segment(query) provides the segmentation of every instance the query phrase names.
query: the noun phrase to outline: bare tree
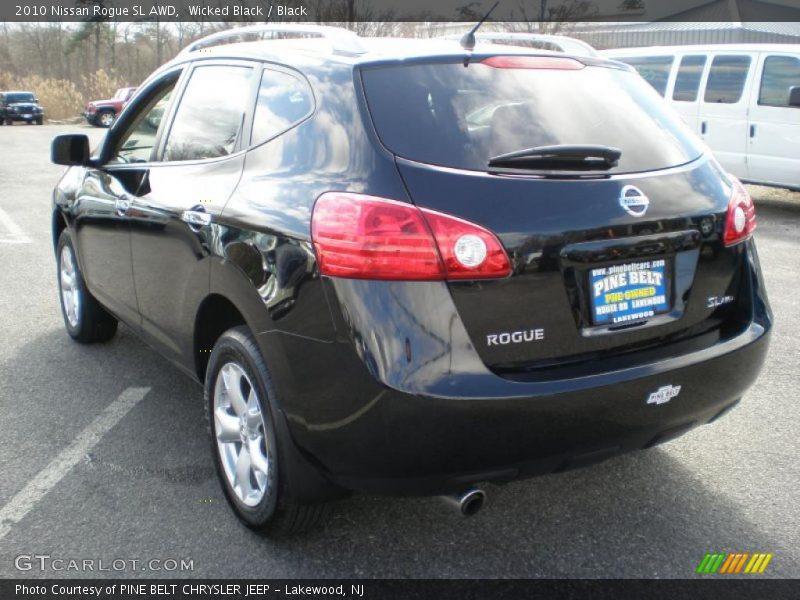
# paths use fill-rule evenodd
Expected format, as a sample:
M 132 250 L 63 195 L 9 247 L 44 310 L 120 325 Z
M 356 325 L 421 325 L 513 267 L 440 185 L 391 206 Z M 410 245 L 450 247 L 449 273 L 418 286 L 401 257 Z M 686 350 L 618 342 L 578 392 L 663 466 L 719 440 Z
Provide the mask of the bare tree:
M 508 24 L 509 30 L 531 33 L 546 33 L 551 34 L 568 32 L 571 28 L 572 24 L 578 21 L 589 20 L 597 16 L 598 10 L 596 3 L 591 0 L 565 0 L 557 3 L 546 0 L 519 0 L 517 9 L 520 19 Z

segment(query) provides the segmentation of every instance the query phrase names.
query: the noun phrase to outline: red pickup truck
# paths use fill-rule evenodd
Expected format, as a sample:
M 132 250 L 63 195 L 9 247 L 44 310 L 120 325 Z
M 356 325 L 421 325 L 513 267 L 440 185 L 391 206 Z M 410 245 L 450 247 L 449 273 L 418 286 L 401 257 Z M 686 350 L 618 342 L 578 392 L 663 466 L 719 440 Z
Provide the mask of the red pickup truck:
M 92 101 L 86 104 L 84 112 L 84 116 L 89 123 L 95 126 L 108 128 L 115 122 L 116 118 L 136 90 L 135 87 L 119 88 L 111 99 L 104 100 Z

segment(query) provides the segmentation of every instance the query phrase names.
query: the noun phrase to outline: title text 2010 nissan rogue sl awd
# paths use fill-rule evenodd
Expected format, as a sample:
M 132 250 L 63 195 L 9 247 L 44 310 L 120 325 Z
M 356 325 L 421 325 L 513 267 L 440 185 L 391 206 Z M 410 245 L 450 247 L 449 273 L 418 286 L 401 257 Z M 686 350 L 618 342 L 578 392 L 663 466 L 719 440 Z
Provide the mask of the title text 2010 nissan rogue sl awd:
M 756 225 L 753 203 L 741 183 L 727 174 L 657 94 L 628 66 L 607 59 L 487 44 L 468 51 L 452 40 L 368 40 L 326 28 L 274 25 L 255 28 L 256 36 L 297 32 L 306 38 L 252 41 L 245 32 L 219 34 L 196 43 L 145 81 L 93 156 L 83 135 L 58 136 L 53 142 L 53 161 L 69 167 L 54 190 L 53 228 L 63 315 L 68 333 L 81 343 L 108 340 L 119 320 L 204 385 L 213 452 L 225 495 L 247 525 L 273 534 L 302 529 L 322 517 L 326 502 L 353 490 L 392 494 L 461 494 L 463 512 L 475 511 L 482 497 L 472 486 L 570 469 L 668 440 L 731 409 L 754 381 L 764 361 L 772 319 L 752 235 Z

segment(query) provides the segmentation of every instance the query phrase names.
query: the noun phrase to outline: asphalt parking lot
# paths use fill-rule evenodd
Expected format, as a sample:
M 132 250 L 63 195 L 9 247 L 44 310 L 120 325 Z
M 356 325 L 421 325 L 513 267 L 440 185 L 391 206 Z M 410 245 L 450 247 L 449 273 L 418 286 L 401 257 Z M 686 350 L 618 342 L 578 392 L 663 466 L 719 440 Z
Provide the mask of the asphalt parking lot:
M 35 554 L 68 559 L 139 560 L 192 559 L 194 571 L 142 571 L 140 567 L 96 576 L 293 577 L 690 577 L 706 552 L 767 552 L 775 554 L 765 576 L 800 577 L 800 465 L 798 454 L 800 367 L 800 195 L 756 188 L 759 250 L 776 319 L 770 354 L 759 381 L 736 410 L 723 419 L 661 447 L 618 458 L 592 468 L 489 488 L 488 507 L 472 519 L 463 520 L 436 498 L 399 499 L 360 496 L 337 503 L 330 523 L 300 538 L 279 542 L 261 539 L 240 525 L 228 508 L 216 481 L 206 436 L 201 389 L 124 329 L 106 345 L 79 346 L 65 334 L 58 305 L 50 228 L 50 194 L 61 168 L 49 164 L 49 139 L 57 133 L 80 130 L 99 140 L 104 132 L 81 125 L 9 126 L 0 128 L 0 517 L 0 577 L 93 576 L 88 572 L 17 570 L 15 557 Z M 98 415 L 105 415 L 107 428 L 96 428 Z

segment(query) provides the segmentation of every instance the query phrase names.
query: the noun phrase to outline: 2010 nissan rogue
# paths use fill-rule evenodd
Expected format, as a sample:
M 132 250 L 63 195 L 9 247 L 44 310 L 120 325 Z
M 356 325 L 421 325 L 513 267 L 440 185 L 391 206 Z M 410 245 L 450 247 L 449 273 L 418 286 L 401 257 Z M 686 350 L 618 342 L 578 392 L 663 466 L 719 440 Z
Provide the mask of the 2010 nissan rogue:
M 53 162 L 69 166 L 55 189 L 52 221 L 61 304 L 67 332 L 80 343 L 109 340 L 120 321 L 204 386 L 213 452 L 226 498 L 245 524 L 273 535 L 304 529 L 325 515 L 326 502 L 352 491 L 393 494 L 456 494 L 465 514 L 478 509 L 483 494 L 473 486 L 569 469 L 669 440 L 728 411 L 755 381 L 765 356 L 772 319 L 753 237 L 756 221 L 753 202 L 740 182 L 728 174 L 655 92 L 628 65 L 595 56 L 489 44 L 466 49 L 453 40 L 369 40 L 335 29 L 277 24 L 217 34 L 194 44 L 143 83 L 93 155 L 85 135 L 59 135 L 52 144 Z

